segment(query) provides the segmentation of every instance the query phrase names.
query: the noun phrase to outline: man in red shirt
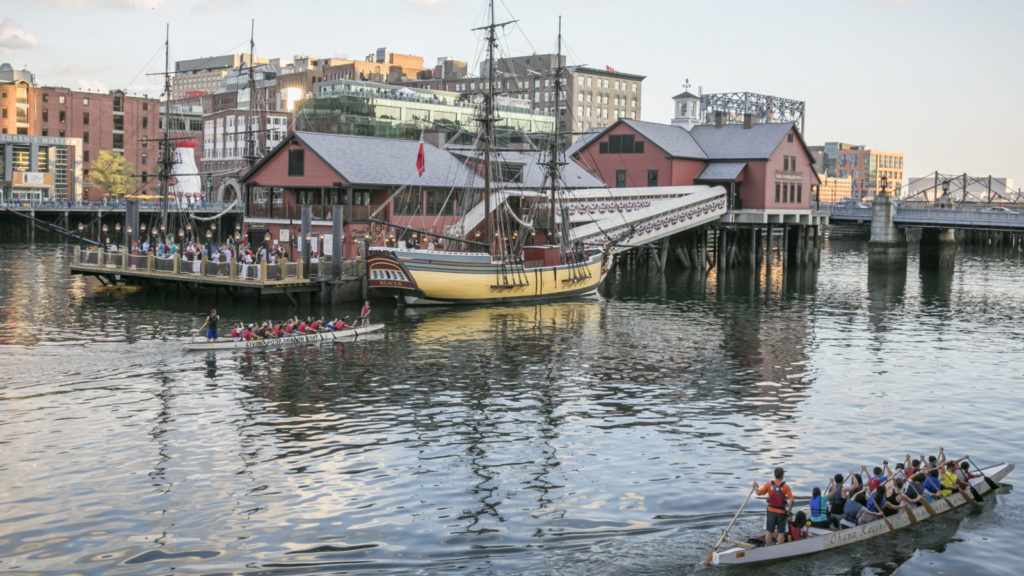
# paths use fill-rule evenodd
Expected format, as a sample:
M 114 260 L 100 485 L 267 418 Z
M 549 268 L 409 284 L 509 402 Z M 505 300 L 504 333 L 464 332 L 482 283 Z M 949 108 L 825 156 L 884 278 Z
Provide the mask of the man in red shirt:
M 774 481 L 759 487 L 757 481 L 753 482 L 753 486 L 759 495 L 769 494 L 766 516 L 765 535 L 765 545 L 770 546 L 773 539 L 779 544 L 783 544 L 787 530 L 787 519 L 789 512 L 792 507 L 793 497 L 790 489 L 783 479 L 785 473 L 783 467 L 776 467 L 774 471 Z

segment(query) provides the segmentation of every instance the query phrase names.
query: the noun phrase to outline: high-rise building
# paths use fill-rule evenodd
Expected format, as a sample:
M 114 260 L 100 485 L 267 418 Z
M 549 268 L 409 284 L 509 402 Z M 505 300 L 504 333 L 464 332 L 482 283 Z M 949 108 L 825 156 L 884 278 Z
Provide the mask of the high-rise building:
M 267 58 L 255 57 L 250 58 L 250 54 L 232 54 L 179 61 L 175 62 L 174 75 L 172 79 L 171 98 L 177 100 L 196 95 L 215 92 L 220 86 L 221 80 L 233 70 L 246 66 L 258 66 L 270 63 Z
M 869 149 L 861 145 L 854 145 L 838 142 L 825 142 L 825 175 L 851 179 L 851 196 L 858 199 L 871 198 L 881 191 L 883 181 L 887 184 L 889 193 L 899 194 L 902 190 L 904 162 L 903 154 Z
M 559 131 L 567 136 L 563 138 L 563 148 L 579 133 L 595 128 L 607 126 L 619 119 L 640 119 L 642 110 L 642 84 L 644 76 L 616 71 L 613 67 L 595 68 L 580 66 L 566 66 L 565 56 L 554 54 L 535 54 L 528 56 L 497 59 L 494 64 L 495 92 L 513 100 L 523 101 L 533 111 L 557 117 Z M 478 94 L 487 90 L 490 70 L 487 62 L 481 62 L 478 77 L 420 80 L 405 83 L 414 86 L 467 94 Z M 556 110 L 555 74 L 561 68 L 562 78 L 561 110 Z
M 73 156 L 82 162 L 81 172 L 83 179 L 87 177 L 92 162 L 103 149 L 122 154 L 135 168 L 136 188 L 143 189 L 156 172 L 160 153 L 158 144 L 160 101 L 151 98 L 129 94 L 122 90 L 114 90 L 106 93 L 78 91 L 63 87 L 40 86 L 35 83 L 35 77 L 27 70 L 15 71 L 8 65 L 0 65 L 0 130 L 5 134 L 24 135 L 75 139 L 80 143 L 81 153 Z M 106 191 L 89 189 L 86 185 L 83 200 L 101 200 Z

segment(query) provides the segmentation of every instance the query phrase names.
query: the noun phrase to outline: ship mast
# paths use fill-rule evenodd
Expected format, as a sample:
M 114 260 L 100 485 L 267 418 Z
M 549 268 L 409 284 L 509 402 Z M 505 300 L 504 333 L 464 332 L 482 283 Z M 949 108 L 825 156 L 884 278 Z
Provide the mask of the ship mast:
M 253 104 L 255 99 L 254 58 L 254 18 L 251 22 L 250 47 L 250 58 L 248 64 L 248 80 L 249 102 L 249 109 L 246 121 L 246 136 L 245 159 L 250 169 L 255 164 L 258 158 L 254 139 L 255 135 L 252 129 L 252 120 Z
M 163 123 L 164 129 L 161 144 L 161 168 L 159 181 L 161 204 L 161 226 L 166 232 L 168 224 L 168 185 L 170 176 L 175 160 L 170 144 L 169 129 L 169 114 L 171 87 L 169 67 L 169 22 L 166 26 L 165 49 L 164 96 L 164 113 Z
M 493 0 L 489 0 L 489 25 L 481 28 L 487 29 L 487 67 L 488 71 L 487 88 L 484 94 L 484 110 L 483 115 L 479 120 L 482 126 L 484 153 L 484 206 L 485 210 L 484 229 L 484 240 L 488 245 L 495 246 L 492 235 L 491 210 L 491 151 L 494 146 L 494 126 L 495 122 L 494 111 L 494 84 L 495 70 L 494 52 L 497 45 L 496 29 L 515 22 L 514 20 L 499 23 L 495 23 L 494 8 Z
M 550 159 L 546 166 L 551 186 L 550 193 L 550 203 L 548 225 L 548 242 L 557 243 L 559 238 L 555 233 L 555 227 L 556 197 L 561 169 L 566 164 L 561 159 L 561 128 L 560 123 L 562 114 L 561 105 L 563 67 L 561 49 L 562 40 L 561 29 L 561 17 L 559 17 L 558 32 L 558 51 L 556 56 L 554 80 L 555 102 L 555 123 L 554 136 L 551 146 Z M 563 221 L 563 226 L 567 225 Z

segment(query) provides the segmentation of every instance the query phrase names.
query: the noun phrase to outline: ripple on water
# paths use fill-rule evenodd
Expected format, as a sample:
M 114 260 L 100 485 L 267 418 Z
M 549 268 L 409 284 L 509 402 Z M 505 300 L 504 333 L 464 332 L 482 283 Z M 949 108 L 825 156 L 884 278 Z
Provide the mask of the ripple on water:
M 36 574 L 73 570 L 103 574 L 226 573 L 686 573 L 696 570 L 755 480 L 762 481 L 782 462 L 796 494 L 807 494 L 832 474 L 911 452 L 970 453 L 975 462 L 1019 458 L 1017 414 L 1024 347 L 1024 306 L 1014 297 L 1021 264 L 960 255 L 952 279 L 919 274 L 913 258 L 905 274 L 870 276 L 862 248 L 827 249 L 819 270 L 774 277 L 770 292 L 726 279 L 722 287 L 675 275 L 661 282 L 618 276 L 605 298 L 540 306 L 397 312 L 380 306 L 389 323 L 387 337 L 367 343 L 188 356 L 173 343 L 198 328 L 198 304 L 144 294 L 110 296 L 91 293 L 81 280 L 24 285 L 0 276 L 0 300 L 8 313 L 0 329 L 0 450 L 6 496 L 0 504 L 0 566 Z M 957 573 L 974 565 L 997 575 L 1015 569 L 1011 547 L 1022 535 L 1021 499 L 1011 490 L 978 512 L 888 540 L 740 573 Z M 280 316 L 294 311 L 218 302 L 225 320 Z M 752 502 L 733 531 L 736 537 L 759 531 L 764 508 Z M 46 292 L 46 308 L 28 305 L 27 291 Z M 59 326 L 30 332 L 24 326 Z

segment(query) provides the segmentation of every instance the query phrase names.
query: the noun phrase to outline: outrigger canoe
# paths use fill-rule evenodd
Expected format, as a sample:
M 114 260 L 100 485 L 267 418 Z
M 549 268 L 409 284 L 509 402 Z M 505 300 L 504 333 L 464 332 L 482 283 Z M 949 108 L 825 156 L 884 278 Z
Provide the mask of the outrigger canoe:
M 727 541 L 732 547 L 713 553 L 712 564 L 751 564 L 778 560 L 805 555 L 832 549 L 890 533 L 890 527 L 880 519 L 850 528 L 844 528 L 835 531 L 811 527 L 807 539 L 776 545 L 756 547 L 750 544 L 732 541 Z M 992 490 L 985 477 L 997 483 L 1011 472 L 1015 466 L 1011 463 L 1002 463 L 980 469 L 984 476 L 971 477 L 970 482 L 980 495 Z M 928 504 L 936 516 L 949 511 L 951 505 L 956 508 L 969 503 L 962 493 L 955 492 L 945 499 L 939 498 Z M 894 531 L 912 525 L 908 512 L 905 510 L 886 518 Z M 931 517 L 924 507 L 916 507 L 910 511 L 919 523 Z
M 184 343 L 184 349 L 190 351 L 240 349 L 249 349 L 279 347 L 305 343 L 318 343 L 340 341 L 353 341 L 367 334 L 379 331 L 384 328 L 385 324 L 379 323 L 351 328 L 347 328 L 342 330 L 311 333 L 284 337 L 244 341 L 237 341 L 221 339 L 214 342 L 209 342 L 201 338 L 190 339 Z

